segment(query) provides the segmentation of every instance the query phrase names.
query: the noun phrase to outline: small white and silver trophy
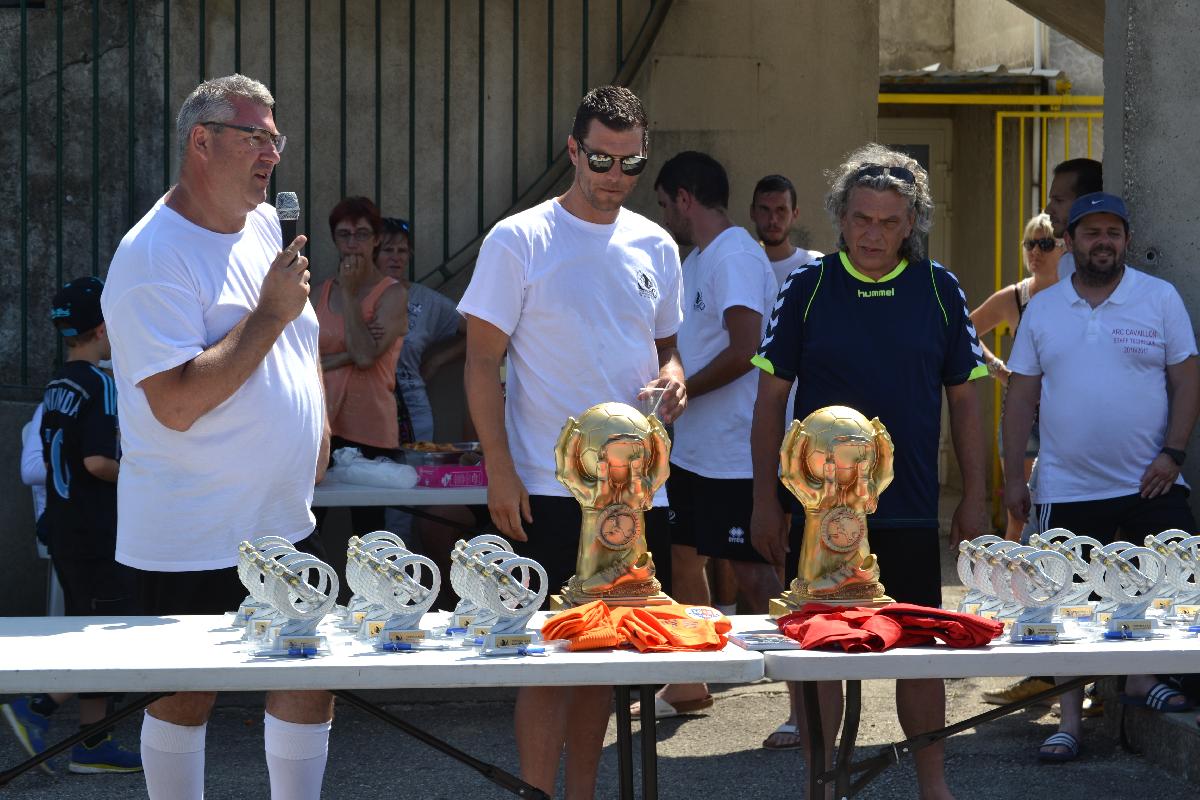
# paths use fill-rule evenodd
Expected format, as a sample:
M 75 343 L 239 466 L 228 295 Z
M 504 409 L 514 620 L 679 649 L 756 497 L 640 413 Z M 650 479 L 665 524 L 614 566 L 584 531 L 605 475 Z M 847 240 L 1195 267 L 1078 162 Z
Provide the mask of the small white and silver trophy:
M 1114 548 L 1108 552 L 1093 552 L 1091 562 L 1094 570 L 1099 570 L 1098 592 L 1114 606 L 1107 624 L 1106 638 L 1147 638 L 1153 635 L 1154 621 L 1146 617 L 1147 610 L 1160 591 L 1166 576 L 1162 557 L 1149 548 L 1135 546 L 1126 542 L 1119 542 L 1126 547 Z
M 1161 594 L 1153 600 L 1152 608 L 1163 611 L 1165 616 L 1173 616 L 1173 608 L 1177 598 L 1179 582 L 1177 578 L 1179 574 L 1187 569 L 1171 548 L 1171 544 L 1188 538 L 1192 535 L 1179 529 L 1169 529 L 1154 535 L 1146 535 L 1143 544 L 1154 551 L 1162 558 L 1166 576 L 1161 588 Z
M 1177 621 L 1195 624 L 1200 614 L 1200 536 L 1191 536 L 1182 540 L 1172 542 L 1167 546 L 1178 565 L 1174 576 L 1175 586 L 1175 600 L 1173 608 L 1173 615 Z
M 990 544 L 976 552 L 975 583 L 987 597 L 978 612 L 980 616 L 1008 623 L 1015 619 L 1019 609 L 1015 598 L 1012 594 L 1008 573 L 1000 560 L 1000 554 L 1023 547 L 1018 542 L 1002 540 Z
M 249 630 L 249 623 L 253 620 L 257 623 L 254 627 L 258 629 L 260 634 L 264 632 L 276 615 L 269 605 L 249 594 L 233 615 L 233 626 Z M 276 536 L 263 536 L 248 542 L 253 549 L 271 559 L 275 554 L 296 552 L 291 543 L 282 537 Z M 243 585 L 248 585 L 244 570 L 249 569 L 248 561 L 240 556 L 246 551 L 239 547 L 238 573 Z
M 1029 538 L 1030 545 L 1043 550 L 1050 550 L 1060 554 L 1066 558 L 1072 569 L 1072 590 L 1058 606 L 1057 615 L 1064 619 L 1091 620 L 1095 613 L 1095 603 L 1090 602 L 1090 596 L 1094 590 L 1087 556 L 1092 548 L 1101 548 L 1100 541 L 1088 536 L 1078 536 L 1063 528 L 1055 528 L 1040 534 L 1034 534 Z
M 467 582 L 471 580 L 469 566 L 476 561 L 491 562 L 493 557 L 502 558 L 513 554 L 510 543 L 499 535 L 481 534 L 468 541 L 458 540 L 451 554 L 450 579 L 452 588 L 460 598 L 452 614 L 451 627 L 473 636 L 487 635 L 494 620 L 488 611 L 479 607 L 468 596 Z
M 441 584 L 441 575 L 435 563 L 425 556 L 413 553 L 402 547 L 390 547 L 370 552 L 358 550 L 354 557 L 363 576 L 362 587 L 369 602 L 368 609 L 359 631 L 359 637 L 370 640 L 382 649 L 405 649 L 399 645 L 410 645 L 424 640 L 428 634 L 421 627 L 422 619 L 436 600 Z
M 1001 537 L 989 534 L 977 537 L 968 541 L 962 541 L 959 545 L 959 553 L 956 563 L 956 569 L 961 583 L 968 589 L 957 609 L 959 613 L 977 614 L 987 597 L 975 584 L 974 575 L 976 563 L 975 554 L 985 546 L 996 542 L 1003 541 Z
M 270 626 L 266 639 L 266 647 L 258 654 L 306 657 L 329 651 L 325 637 L 317 633 L 317 627 L 335 606 L 339 585 L 336 573 L 329 565 L 310 555 L 295 551 L 285 552 L 282 547 L 273 548 L 272 558 L 267 556 L 247 541 L 239 547 L 239 575 L 252 596 L 270 607 L 277 616 L 277 623 Z
M 484 557 L 459 555 L 457 562 L 460 568 L 458 589 L 462 598 L 469 601 L 479 614 L 473 626 L 485 618 L 489 629 L 479 640 L 482 654 L 495 655 L 526 653 L 530 646 L 541 641 L 540 632 L 527 630 L 529 621 L 545 601 L 549 588 L 545 570 L 534 560 L 502 551 L 491 551 Z
M 348 540 L 347 545 L 346 576 L 348 585 L 353 593 L 342 615 L 342 620 L 338 626 L 344 629 L 356 631 L 360 629 L 369 609 L 370 603 L 363 590 L 366 574 L 357 559 L 357 554 L 359 550 L 371 553 L 390 547 L 405 547 L 402 538 L 395 534 L 385 530 L 378 530 L 360 537 L 352 535 Z
M 1010 638 L 1015 643 L 1055 643 L 1063 635 L 1063 624 L 1053 618 L 1057 607 L 1074 592 L 1072 567 L 1065 556 L 1052 550 L 1030 548 L 1021 552 L 1014 549 L 999 556 L 1009 573 L 1011 590 L 1021 609 L 1011 627 Z

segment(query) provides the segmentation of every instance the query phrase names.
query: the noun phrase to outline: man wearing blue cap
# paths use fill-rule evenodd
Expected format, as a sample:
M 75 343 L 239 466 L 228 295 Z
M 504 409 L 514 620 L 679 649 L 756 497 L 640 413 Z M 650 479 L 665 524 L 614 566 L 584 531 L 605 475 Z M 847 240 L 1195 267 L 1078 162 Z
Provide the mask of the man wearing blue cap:
M 1005 497 L 1010 512 L 1024 520 L 1031 510 L 1031 496 L 1021 477 L 1021 447 L 1030 430 L 1035 406 L 1040 399 L 1042 441 L 1035 501 L 1040 531 L 1059 526 L 1108 544 L 1118 535 L 1133 542 L 1171 528 L 1195 530 L 1195 522 L 1187 502 L 1189 488 L 1180 474 L 1186 446 L 1200 411 L 1200 373 L 1193 327 L 1178 292 L 1169 283 L 1128 266 L 1124 261 L 1130 238 L 1126 204 L 1116 195 L 1098 192 L 1080 196 L 1071 207 L 1065 239 L 1075 259 L 1075 273 L 1034 297 L 1024 314 L 1008 364 L 1011 373 L 1003 426 L 1007 474 Z M 1082 693 L 1078 690 L 1062 695 L 1060 729 L 1038 750 L 1041 761 L 1071 761 L 1079 752 Z M 1150 676 L 1129 676 L 1122 700 L 1162 711 L 1188 710 L 1187 698 Z

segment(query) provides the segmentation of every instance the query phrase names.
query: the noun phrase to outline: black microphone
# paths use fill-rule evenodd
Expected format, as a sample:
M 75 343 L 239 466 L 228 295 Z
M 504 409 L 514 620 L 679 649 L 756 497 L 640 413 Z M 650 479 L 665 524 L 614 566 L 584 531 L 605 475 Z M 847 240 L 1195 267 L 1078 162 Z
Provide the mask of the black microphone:
M 297 222 L 300 215 L 300 206 L 296 192 L 278 192 L 276 196 L 275 205 L 281 225 L 282 235 L 282 247 L 287 247 L 296 237 Z

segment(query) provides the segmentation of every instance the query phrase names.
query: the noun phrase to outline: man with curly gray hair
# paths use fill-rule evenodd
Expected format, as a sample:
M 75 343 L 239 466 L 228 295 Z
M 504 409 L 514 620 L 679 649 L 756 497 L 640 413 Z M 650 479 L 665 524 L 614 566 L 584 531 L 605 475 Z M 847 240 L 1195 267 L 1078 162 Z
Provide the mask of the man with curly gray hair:
M 843 404 L 885 423 L 896 445 L 895 480 L 871 519 L 871 541 L 888 593 L 898 601 L 936 607 L 941 605 L 938 511 L 938 453 L 943 388 L 947 397 L 955 449 L 963 478 L 963 495 L 951 523 L 950 544 L 988 531 L 980 401 L 971 382 L 988 374 L 969 316 L 965 296 L 953 274 L 925 254 L 925 238 L 931 226 L 933 206 L 927 174 L 914 159 L 876 143 L 857 149 L 833 172 L 825 206 L 839 235 L 838 251 L 790 274 L 783 285 L 754 363 L 761 369 L 752 429 L 755 501 L 751 535 L 755 547 L 774 564 L 782 565 L 786 556 L 785 508 L 778 499 L 779 444 L 783 435 L 783 416 L 791 386 L 797 386 L 792 419 L 802 419 L 821 407 Z M 941 679 L 897 681 L 897 711 L 903 729 L 910 736 L 944 727 L 945 694 Z M 916 769 L 922 799 L 952 797 L 945 781 L 941 743 L 916 752 Z M 829 755 L 842 708 L 840 683 L 821 684 L 820 695 Z M 794 507 L 793 524 L 804 526 L 804 509 Z

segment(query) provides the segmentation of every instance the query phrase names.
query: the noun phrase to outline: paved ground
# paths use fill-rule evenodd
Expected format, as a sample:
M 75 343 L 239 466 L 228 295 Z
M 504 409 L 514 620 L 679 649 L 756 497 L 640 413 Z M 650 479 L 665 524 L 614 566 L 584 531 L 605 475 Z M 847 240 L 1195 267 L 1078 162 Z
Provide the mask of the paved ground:
M 1056 729 L 1051 715 L 1025 712 L 954 737 L 947 746 L 950 783 L 960 800 L 1005 800 L 1030 797 L 1058 800 L 1195 799 L 1200 789 L 1124 751 L 1102 734 L 1100 719 L 1085 722 L 1084 752 L 1078 762 L 1060 766 L 1039 766 L 1034 756 L 1037 743 Z M 697 797 L 802 798 L 805 772 L 797 752 L 768 752 L 759 746 L 763 736 L 782 721 L 787 699 L 782 684 L 762 682 L 747 686 L 711 687 L 719 700 L 710 714 L 663 721 L 658 724 L 660 795 L 664 800 L 690 800 Z M 351 708 L 341 707 L 336 718 L 323 796 L 329 800 L 388 797 L 479 799 L 511 797 L 475 773 Z M 511 736 L 511 691 L 486 690 L 474 693 L 391 691 L 370 695 L 394 713 L 486 761 L 515 772 L 516 762 Z M 270 796 L 261 747 L 261 696 L 227 695 L 208 726 L 207 800 L 254 800 Z M 47 776 L 30 772 L 0 792 L 4 800 L 100 800 L 146 797 L 141 776 Z M 860 734 L 860 754 L 903 738 L 896 722 L 890 681 L 864 683 L 864 713 Z M 978 701 L 979 691 L 1008 683 L 1003 678 L 948 681 L 949 719 L 964 719 L 989 708 Z M 876 799 L 917 797 L 911 763 L 892 768 L 858 797 Z M 610 724 L 597 797 L 616 798 L 615 731 Z M 22 753 L 6 730 L 0 730 L 0 765 L 7 767 L 22 759 Z M 75 723 L 69 705 L 56 723 L 55 732 L 66 735 Z M 125 723 L 118 731 L 118 738 L 136 745 L 138 723 Z M 946 561 L 947 605 L 955 601 L 959 589 Z

